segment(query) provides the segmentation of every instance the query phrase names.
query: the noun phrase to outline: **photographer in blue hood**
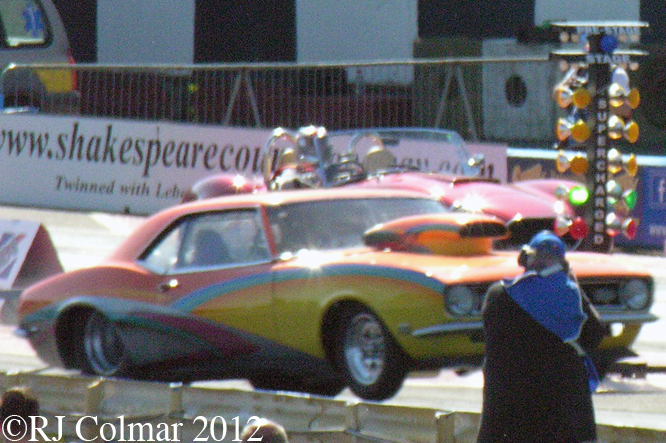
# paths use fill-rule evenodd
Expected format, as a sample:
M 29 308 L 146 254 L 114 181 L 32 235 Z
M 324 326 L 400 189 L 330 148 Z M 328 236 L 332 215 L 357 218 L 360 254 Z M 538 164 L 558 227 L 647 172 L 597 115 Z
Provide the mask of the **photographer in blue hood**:
M 489 288 L 483 307 L 485 346 L 483 405 L 478 443 L 501 442 L 572 443 L 596 441 L 596 427 L 591 394 L 600 382 L 588 354 L 598 346 L 606 331 L 586 296 L 582 292 L 566 261 L 566 248 L 560 238 L 550 231 L 543 231 L 536 235 L 524 246 L 518 259 L 525 272 L 515 279 L 497 282 Z

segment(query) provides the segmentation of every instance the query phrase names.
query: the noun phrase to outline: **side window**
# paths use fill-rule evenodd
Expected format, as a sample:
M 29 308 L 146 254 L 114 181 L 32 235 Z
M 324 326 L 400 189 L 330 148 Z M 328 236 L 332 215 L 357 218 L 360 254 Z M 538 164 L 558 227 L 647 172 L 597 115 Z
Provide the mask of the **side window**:
M 175 267 L 178 261 L 178 253 L 181 241 L 186 230 L 187 223 L 182 223 L 169 233 L 155 246 L 151 250 L 142 260 L 146 266 L 158 273 L 165 274 L 171 269 Z
M 226 266 L 242 265 L 270 260 L 270 254 L 259 211 L 253 210 L 242 210 L 203 214 L 195 218 L 188 218 L 175 228 L 147 254 L 144 260 L 145 264 L 159 272 L 166 273 L 172 270 L 179 272 L 186 269 L 212 268 Z
M 45 44 L 48 36 L 47 25 L 47 21 L 42 8 L 39 2 L 34 0 L 2 0 L 0 3 L 0 16 L 4 34 L 4 45 L 10 47 L 16 47 L 24 45 L 41 45 Z

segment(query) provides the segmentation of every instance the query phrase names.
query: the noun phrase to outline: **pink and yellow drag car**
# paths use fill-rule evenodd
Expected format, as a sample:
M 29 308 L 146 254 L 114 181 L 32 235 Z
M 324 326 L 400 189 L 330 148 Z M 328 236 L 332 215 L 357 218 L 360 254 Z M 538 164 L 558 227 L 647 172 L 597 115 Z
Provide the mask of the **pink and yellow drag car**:
M 19 306 L 20 329 L 45 363 L 101 376 L 170 381 L 246 378 L 258 389 L 291 390 L 333 396 L 347 386 L 361 398 L 379 400 L 393 397 L 410 371 L 479 368 L 484 350 L 480 312 L 485 291 L 492 282 L 521 274 L 516 251 L 494 251 L 493 243 L 506 237 L 507 229 L 503 221 L 489 215 L 449 212 L 437 198 L 410 191 L 345 187 L 336 189 L 280 191 L 205 199 L 172 207 L 150 217 L 101 265 L 53 276 L 23 291 Z M 610 330 L 596 359 L 599 364 L 607 364 L 628 355 L 642 324 L 657 319 L 650 312 L 654 283 L 650 275 L 608 255 L 570 251 L 567 260 Z

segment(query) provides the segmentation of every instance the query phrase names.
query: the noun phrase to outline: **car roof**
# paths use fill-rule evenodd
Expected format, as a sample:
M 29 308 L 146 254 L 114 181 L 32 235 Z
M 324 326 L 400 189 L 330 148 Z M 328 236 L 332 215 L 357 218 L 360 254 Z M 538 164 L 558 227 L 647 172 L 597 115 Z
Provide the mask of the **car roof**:
M 185 203 L 165 210 L 167 212 L 180 212 L 184 214 L 190 212 L 198 212 L 202 210 L 207 210 L 258 205 L 274 206 L 284 204 L 336 199 L 381 198 L 401 197 L 418 198 L 430 198 L 421 192 L 405 190 L 378 188 L 352 187 L 338 187 L 334 188 L 276 191 L 225 196 Z

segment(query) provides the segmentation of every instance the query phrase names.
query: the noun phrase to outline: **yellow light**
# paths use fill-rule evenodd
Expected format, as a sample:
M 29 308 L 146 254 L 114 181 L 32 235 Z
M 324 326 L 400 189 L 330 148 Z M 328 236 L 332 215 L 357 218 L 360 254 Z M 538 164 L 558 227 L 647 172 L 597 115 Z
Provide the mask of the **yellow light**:
M 614 148 L 609 150 L 607 156 L 608 167 L 608 171 L 612 174 L 616 174 L 622 170 L 622 156 L 619 150 Z
M 640 102 L 640 96 L 639 92 L 636 88 L 632 88 L 629 92 L 628 97 L 629 104 L 631 108 L 631 109 L 635 109 L 639 106 Z
M 627 161 L 625 168 L 628 174 L 632 177 L 636 176 L 638 169 L 638 165 L 636 157 L 636 155 L 632 153 Z
M 581 143 L 586 141 L 591 135 L 591 131 L 589 127 L 582 119 L 578 119 L 571 128 L 571 135 L 573 139 L 577 142 Z
M 563 151 L 559 151 L 556 160 L 556 167 L 558 171 L 558 172 L 562 173 L 566 172 L 570 165 L 569 159 Z
M 625 139 L 632 143 L 636 143 L 639 136 L 639 126 L 635 121 L 631 120 L 624 126 L 624 135 Z
M 557 88 L 554 94 L 554 98 L 559 107 L 564 109 L 571 105 L 572 101 L 573 94 L 571 90 L 567 87 L 561 87 Z
M 621 107 L 624 103 L 627 93 L 624 87 L 617 83 L 612 83 L 609 87 L 608 92 L 609 102 L 610 106 L 616 108 Z
M 584 156 L 579 154 L 574 157 L 570 162 L 571 171 L 575 174 L 579 175 L 583 175 L 588 171 L 589 165 L 588 161 Z
M 608 121 L 608 134 L 610 138 L 615 140 L 619 139 L 623 136 L 624 132 L 624 128 L 625 126 L 624 122 L 621 118 L 616 115 L 612 115 Z
M 571 99 L 574 105 L 575 106 L 580 109 L 584 109 L 588 107 L 591 101 L 591 97 L 590 92 L 583 88 L 579 88 L 574 91 Z
M 565 118 L 560 118 L 557 123 L 556 131 L 556 135 L 559 141 L 565 141 L 571 134 L 571 125 Z

